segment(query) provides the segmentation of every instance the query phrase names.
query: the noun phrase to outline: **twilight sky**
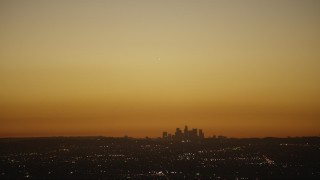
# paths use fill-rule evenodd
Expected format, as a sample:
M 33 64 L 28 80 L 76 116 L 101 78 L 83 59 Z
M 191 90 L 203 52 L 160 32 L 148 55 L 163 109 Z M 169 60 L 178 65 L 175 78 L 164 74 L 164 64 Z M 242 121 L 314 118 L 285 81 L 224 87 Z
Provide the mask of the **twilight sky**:
M 182 128 L 186 125 L 204 129 L 205 136 L 222 135 L 235 137 L 294 136 L 320 135 L 320 0 L 268 0 L 262 1 L 246 0 L 242 1 L 188 0 L 65 0 L 48 1 L 0 0 L 0 137 L 27 136 L 56 136 L 101 135 L 108 136 L 159 137 L 162 131 L 174 132 L 176 127 Z

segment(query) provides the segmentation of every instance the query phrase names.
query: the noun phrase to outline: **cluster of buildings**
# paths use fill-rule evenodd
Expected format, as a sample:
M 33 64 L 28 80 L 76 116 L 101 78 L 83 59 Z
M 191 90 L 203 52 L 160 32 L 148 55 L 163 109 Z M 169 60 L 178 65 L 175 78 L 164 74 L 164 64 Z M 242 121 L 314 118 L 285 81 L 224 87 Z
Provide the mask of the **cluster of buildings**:
M 187 127 L 186 125 L 183 131 L 179 128 L 176 128 L 176 130 L 175 134 L 171 134 L 167 132 L 163 132 L 162 137 L 165 140 L 175 140 L 194 141 L 204 139 L 204 133 L 202 129 L 199 129 L 199 132 L 197 128 L 194 128 L 191 130 L 188 129 L 188 125 Z

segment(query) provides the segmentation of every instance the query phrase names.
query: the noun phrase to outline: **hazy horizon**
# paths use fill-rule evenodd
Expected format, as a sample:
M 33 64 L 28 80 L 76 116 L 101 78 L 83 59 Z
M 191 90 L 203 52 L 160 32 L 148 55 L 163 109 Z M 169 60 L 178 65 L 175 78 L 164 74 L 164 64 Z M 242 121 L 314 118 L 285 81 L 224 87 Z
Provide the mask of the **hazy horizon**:
M 164 130 L 174 133 L 176 127 L 182 128 L 186 125 L 204 130 L 205 136 L 222 135 L 229 137 L 255 137 L 320 136 L 320 1 L 309 0 L 225 1 L 163 0 L 159 1 L 145 0 L 131 1 L 127 0 L 89 1 L 76 0 L 64 1 L 44 1 L 2 0 L 0 7 L 0 137 L 63 136 L 102 136 L 159 137 Z
M 117 136 L 97 135 L 75 135 L 65 136 L 61 135 L 53 136 L 55 135 L 51 136 L 16 136 L 0 137 L 0 139 L 18 139 L 23 138 L 21 139 L 28 138 L 26 139 L 31 138 L 92 138 L 96 137 L 109 138 L 123 138 L 142 139 L 158 139 L 162 140 L 162 139 L 161 135 L 153 137 L 145 136 L 133 137 L 129 135 Z M 224 136 L 221 138 L 234 139 L 253 139 L 276 138 L 281 138 L 279 139 L 286 138 L 311 138 L 316 137 L 314 138 L 319 138 L 320 136 L 277 136 L 268 136 L 254 137 L 256 136 L 248 137 L 230 137 L 221 135 L 209 135 L 211 136 L 206 136 L 203 138 L 208 139 L 209 137 L 209 139 L 213 138 L 214 139 L 219 139 L 219 137 L 217 136 Z

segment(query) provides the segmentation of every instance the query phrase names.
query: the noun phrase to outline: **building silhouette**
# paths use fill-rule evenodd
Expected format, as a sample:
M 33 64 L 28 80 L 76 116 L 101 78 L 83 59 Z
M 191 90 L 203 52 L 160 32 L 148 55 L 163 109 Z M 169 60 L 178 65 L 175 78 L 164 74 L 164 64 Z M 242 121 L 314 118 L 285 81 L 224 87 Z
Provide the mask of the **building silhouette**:
M 162 136 L 163 140 L 172 141 L 185 141 L 183 142 L 198 141 L 204 139 L 204 133 L 202 129 L 199 129 L 199 132 L 197 128 L 194 128 L 191 130 L 188 129 L 188 125 L 187 127 L 186 125 L 182 133 L 182 131 L 180 128 L 176 128 L 174 135 L 168 134 L 168 132 L 163 132 Z
M 168 138 L 168 133 L 167 132 L 163 132 L 162 138 L 164 139 Z

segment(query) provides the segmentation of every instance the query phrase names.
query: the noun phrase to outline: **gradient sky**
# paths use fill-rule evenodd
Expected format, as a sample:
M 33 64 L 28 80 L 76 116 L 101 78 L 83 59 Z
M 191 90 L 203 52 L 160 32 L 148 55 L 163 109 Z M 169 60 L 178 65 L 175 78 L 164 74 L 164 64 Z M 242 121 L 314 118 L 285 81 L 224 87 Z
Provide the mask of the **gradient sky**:
M 128 0 L 100 1 L 96 0 L 50 1 L 0 0 L 0 137 L 33 136 L 56 136 L 101 135 L 108 136 L 159 137 L 163 131 L 174 132 L 176 127 L 182 128 L 186 125 L 204 129 L 205 136 L 224 135 L 234 137 L 297 136 L 320 136 L 320 1 L 314 0 L 217 1 L 211 0 Z

